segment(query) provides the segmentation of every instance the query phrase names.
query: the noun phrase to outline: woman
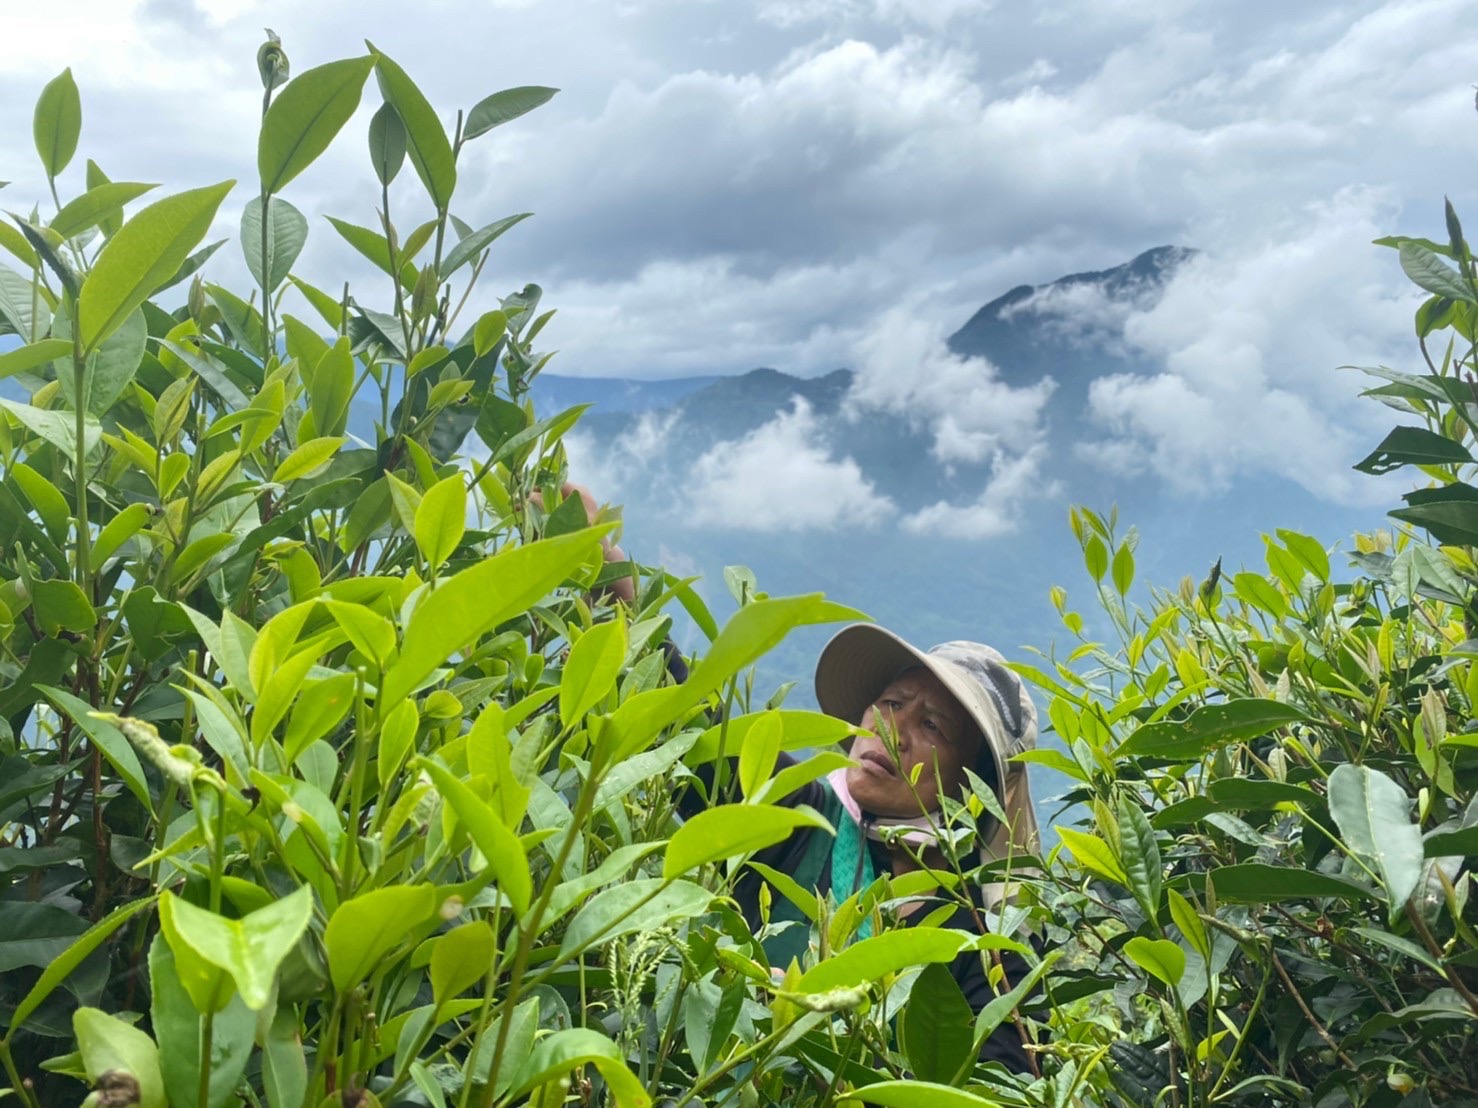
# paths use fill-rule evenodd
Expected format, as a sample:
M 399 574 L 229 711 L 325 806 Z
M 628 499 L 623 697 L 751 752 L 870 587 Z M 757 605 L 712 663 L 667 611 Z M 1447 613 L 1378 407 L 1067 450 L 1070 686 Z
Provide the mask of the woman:
M 821 830 L 803 829 L 781 844 L 758 853 L 754 860 L 792 877 L 803 888 L 839 902 L 870 885 L 880 872 L 899 874 L 918 868 L 920 857 L 933 868 L 948 868 L 929 828 L 938 826 L 941 796 L 963 800 L 970 794 L 969 769 L 994 792 L 1008 819 L 1003 822 L 982 813 L 979 822 L 982 858 L 987 861 L 1034 855 L 1039 845 L 1025 767 L 1008 759 L 1036 745 L 1036 711 L 1023 685 L 995 650 L 975 642 L 950 642 L 923 652 L 881 627 L 857 624 L 838 633 L 821 652 L 814 680 L 821 710 L 871 732 L 854 740 L 849 752 L 855 764 L 796 791 L 782 803 L 815 807 L 837 828 L 835 837 Z M 770 924 L 791 923 L 764 941 L 772 966 L 783 967 L 806 951 L 810 932 L 805 915 L 785 897 L 771 894 Z M 981 953 L 972 951 L 957 956 L 950 968 L 972 1010 L 977 1012 L 995 997 Z M 937 926 L 980 932 L 987 912 L 1009 895 L 1005 884 L 996 883 L 971 891 L 971 906 L 963 904 Z M 986 1041 L 981 1055 L 1019 1073 L 1030 1069 L 1017 1026 L 1008 1020 Z M 760 874 L 750 870 L 736 888 L 736 898 L 750 926 L 760 928 Z M 1005 954 L 1003 992 L 1028 972 L 1022 958 Z M 932 913 L 921 900 L 903 911 L 903 923 L 911 926 Z M 690 814 L 703 804 L 692 789 L 679 805 Z M 710 766 L 698 776 L 711 789 L 714 769 Z

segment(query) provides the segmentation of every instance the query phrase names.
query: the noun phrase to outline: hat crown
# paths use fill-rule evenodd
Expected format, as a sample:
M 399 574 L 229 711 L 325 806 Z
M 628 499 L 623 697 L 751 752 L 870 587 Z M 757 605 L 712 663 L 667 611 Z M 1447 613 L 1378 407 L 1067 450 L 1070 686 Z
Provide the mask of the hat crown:
M 1035 748 L 1037 736 L 1036 708 L 1020 679 L 1009 667 L 1003 655 L 987 645 L 971 641 L 952 641 L 933 646 L 926 654 L 952 665 L 984 692 L 994 707 L 1014 753 Z

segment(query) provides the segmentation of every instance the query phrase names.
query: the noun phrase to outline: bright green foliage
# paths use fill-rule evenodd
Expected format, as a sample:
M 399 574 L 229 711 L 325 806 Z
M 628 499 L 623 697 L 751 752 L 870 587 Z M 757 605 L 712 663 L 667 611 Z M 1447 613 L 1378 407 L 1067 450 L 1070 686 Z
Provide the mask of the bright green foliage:
M 1089 1098 L 1115 1102 L 1388 1104 L 1460 1102 L 1478 1087 L 1478 924 L 1471 892 L 1478 823 L 1478 665 L 1474 656 L 1478 490 L 1471 489 L 1475 432 L 1471 387 L 1478 306 L 1471 256 L 1449 207 L 1449 246 L 1395 238 L 1404 271 L 1434 296 L 1416 312 L 1422 351 L 1447 327 L 1446 355 L 1421 375 L 1370 369 L 1383 383 L 1370 392 L 1425 425 L 1397 427 L 1357 468 L 1373 474 L 1414 465 L 1437 483 L 1407 494 L 1395 519 L 1426 528 L 1439 547 L 1408 531 L 1357 536 L 1343 560 L 1310 536 L 1284 529 L 1266 536 L 1267 565 L 1222 575 L 1219 561 L 1206 580 L 1150 593 L 1146 609 L 1131 604 L 1126 571 L 1105 588 L 1107 550 L 1126 550 L 1112 519 L 1079 507 L 1071 519 L 1112 645 L 1089 639 L 1061 588 L 1053 599 L 1077 645 L 1067 660 L 1019 668 L 1043 690 L 1060 748 L 1033 755 L 1079 781 L 1080 825 L 1060 827 L 1063 849 L 1039 890 L 1043 911 L 1071 937 L 1056 978 L 1058 1032 L 1080 1045 L 1073 1077 Z M 1339 559 L 1354 564 L 1353 580 L 1333 568 Z
M 28 397 L 0 403 L 0 641 L 0 882 L 10 882 L 0 924 L 0 1065 L 21 1104 L 268 1105 L 558 1104 L 577 1080 L 592 1102 L 642 1106 L 678 1098 L 824 1104 L 909 1065 L 891 1024 L 918 967 L 1021 945 L 972 948 L 964 932 L 896 928 L 904 894 L 952 897 L 957 878 L 883 879 L 834 910 L 771 869 L 778 894 L 809 902 L 814 944 L 777 993 L 779 975 L 731 905 L 750 855 L 803 829 L 831 833 L 818 813 L 776 802 L 847 761 L 834 750 L 776 771 L 778 752 L 833 744 L 854 729 L 807 711 L 750 711 L 753 663 L 796 627 L 859 617 L 819 595 L 768 599 L 750 581 L 743 608 L 722 630 L 686 581 L 637 565 L 635 600 L 619 603 L 605 589 L 603 544 L 615 525 L 562 491 L 569 476 L 562 442 L 585 409 L 535 415 L 528 388 L 547 360 L 533 345 L 552 318 L 534 284 L 495 299 L 476 285 L 491 251 L 528 213 L 466 223 L 452 216 L 461 145 L 545 103 L 555 90 L 519 87 L 482 98 L 451 137 L 410 76 L 379 52 L 291 72 L 282 42 L 270 33 L 257 58 L 264 98 L 256 149 L 259 184 L 233 230 L 256 288 L 228 289 L 203 272 L 221 241 L 203 244 L 233 184 L 186 189 L 129 212 L 149 186 L 111 181 L 90 161 L 83 192 L 55 199 L 50 221 L 0 227 L 0 311 L 4 329 L 21 337 L 0 368 Z M 385 278 L 315 288 L 296 275 L 313 221 L 281 193 L 333 142 L 355 111 L 372 68 L 383 99 L 367 135 L 380 212 L 330 222 Z M 947 1024 L 915 1006 L 912 1054 L 935 1082 L 972 1083 L 980 1030 L 935 971 L 920 990 L 947 1008 Z M 67 168 L 81 136 L 81 97 L 67 72 L 46 87 L 35 115 L 38 152 L 50 178 Z M 712 643 L 683 685 L 673 682 L 665 650 L 677 602 Z M 708 810 L 684 823 L 674 805 L 698 768 L 721 763 Z M 1034 979 L 1001 985 L 991 1029 L 1023 1000 Z M 427 195 L 391 183 L 407 157 Z
M 228 290 L 203 275 L 219 240 L 201 247 L 231 184 L 185 190 L 128 214 L 144 186 L 111 182 L 90 162 L 81 194 L 55 201 L 50 223 L 0 225 L 0 327 L 22 341 L 0 364 L 28 400 L 0 400 L 0 880 L 9 884 L 0 923 L 0 1078 L 21 1104 L 265 1105 L 750 1104 L 964 1105 L 1386 1103 L 1410 1085 L 1427 1104 L 1476 1095 L 1478 948 L 1467 866 L 1478 851 L 1474 558 L 1478 521 L 1471 384 L 1478 299 L 1471 257 L 1450 209 L 1448 244 L 1389 239 L 1429 299 L 1416 314 L 1424 351 L 1450 331 L 1447 353 L 1420 375 L 1378 369 L 1376 395 L 1423 422 L 1390 434 L 1361 469 L 1413 468 L 1437 481 L 1392 514 L 1448 546 L 1388 535 L 1358 537 L 1353 582 L 1320 540 L 1285 529 L 1267 537 L 1267 569 L 1242 567 L 1135 604 L 1137 535 L 1084 508 L 1071 521 L 1114 644 L 1085 640 L 1086 620 L 1053 591 L 1075 651 L 1021 671 L 1038 684 L 1059 745 L 1030 754 L 1078 782 L 1056 852 L 981 862 L 976 846 L 999 802 L 983 785 L 938 815 L 943 864 L 877 880 L 836 905 L 752 855 L 801 831 L 830 832 L 820 814 L 778 801 L 847 762 L 836 749 L 856 728 L 754 696 L 751 666 L 797 627 L 859 618 L 821 595 L 769 598 L 746 569 L 730 573 L 740 611 L 721 628 L 690 586 L 655 568 L 603 565 L 611 517 L 566 494 L 565 438 L 584 410 L 536 414 L 528 390 L 548 359 L 533 345 L 551 319 L 534 284 L 494 299 L 477 286 L 490 252 L 527 214 L 467 222 L 453 216 L 461 146 L 549 100 L 553 89 L 513 88 L 481 99 L 453 134 L 407 74 L 378 51 L 291 74 L 273 34 L 257 56 L 264 95 L 256 189 L 236 230 L 256 289 Z M 330 224 L 377 267 L 372 283 L 316 288 L 293 273 L 316 222 L 280 195 L 351 119 L 372 68 L 383 100 L 367 136 L 381 211 Z M 81 102 L 68 71 L 45 88 L 35 114 L 37 149 L 49 178 L 66 169 L 81 136 Z M 809 947 L 792 965 L 771 965 L 762 944 L 787 901 L 804 917 Z M 709 642 L 682 685 L 668 671 L 675 600 Z M 1026 1042 L 1034 1072 L 1010 1076 L 978 1057 L 997 1029 Z M 973 1013 L 951 974 L 959 958 L 979 958 L 996 996 Z M 737 882 L 761 877 L 759 936 L 733 908 Z M 969 890 L 1010 880 L 1016 897 L 984 910 Z M 675 802 L 692 788 L 708 807 L 684 823 Z M 636 578 L 630 603 L 605 591 L 616 575 Z M 949 922 L 964 905 L 979 915 L 985 935 Z M 781 768 L 779 753 L 834 748 Z

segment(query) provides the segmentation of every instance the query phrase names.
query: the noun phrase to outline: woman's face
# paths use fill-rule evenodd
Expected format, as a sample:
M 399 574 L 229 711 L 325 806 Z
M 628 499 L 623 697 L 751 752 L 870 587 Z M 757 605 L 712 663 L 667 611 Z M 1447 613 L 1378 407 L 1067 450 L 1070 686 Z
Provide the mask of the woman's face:
M 849 755 L 860 764 L 847 770 L 847 787 L 862 810 L 875 816 L 907 819 L 938 810 L 940 793 L 958 797 L 966 784 L 965 768 L 977 765 L 982 738 L 977 727 L 936 675 L 924 668 L 909 669 L 884 688 L 861 719 L 861 726 L 874 734 L 855 739 Z M 879 733 L 885 725 L 896 740 L 898 758 L 896 763 Z M 909 780 L 916 766 L 922 767 L 912 789 Z

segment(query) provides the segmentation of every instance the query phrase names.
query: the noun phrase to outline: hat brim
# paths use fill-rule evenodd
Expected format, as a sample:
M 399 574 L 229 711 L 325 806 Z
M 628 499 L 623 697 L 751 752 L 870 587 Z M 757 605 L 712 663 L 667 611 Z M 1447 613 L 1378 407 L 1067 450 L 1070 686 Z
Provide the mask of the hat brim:
M 1006 787 L 1008 742 L 998 713 L 979 685 L 951 663 L 918 650 L 898 636 L 876 625 L 858 624 L 840 630 L 819 654 L 815 676 L 815 688 L 818 705 L 824 713 L 856 725 L 884 688 L 905 669 L 922 666 L 937 677 L 979 729 L 996 769 L 995 792 L 1004 805 Z

